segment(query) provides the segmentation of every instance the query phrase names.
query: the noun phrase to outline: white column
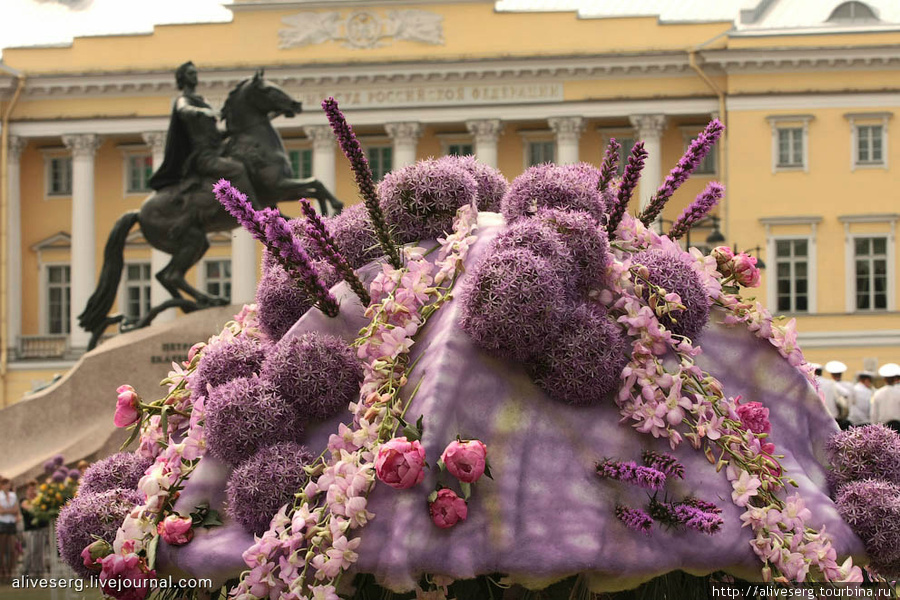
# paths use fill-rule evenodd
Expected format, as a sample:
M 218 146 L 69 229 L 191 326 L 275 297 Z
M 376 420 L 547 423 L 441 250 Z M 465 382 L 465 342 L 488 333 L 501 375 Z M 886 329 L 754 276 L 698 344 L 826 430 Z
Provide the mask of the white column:
M 502 131 L 502 124 L 500 119 L 485 119 L 483 120 L 471 120 L 466 122 L 466 126 L 469 132 L 474 136 L 475 144 L 475 155 L 478 161 L 492 167 L 497 168 L 498 164 L 498 138 Z
M 666 125 L 666 117 L 662 115 L 636 115 L 630 117 L 630 121 L 637 131 L 637 138 L 644 141 L 644 147 L 648 154 L 641 176 L 639 194 L 641 211 L 645 208 L 662 181 L 661 166 L 661 138 Z
M 313 160 L 313 177 L 317 179 L 334 195 L 336 179 L 335 172 L 336 167 L 335 154 L 335 139 L 332 129 L 326 125 L 303 126 L 305 135 L 312 140 Z M 316 201 L 311 204 L 318 210 L 320 204 Z
M 15 356 L 18 340 L 21 335 L 22 315 L 22 268 L 21 223 L 20 156 L 28 142 L 24 139 L 16 136 L 10 136 L 8 146 L 8 174 L 7 185 L 8 199 L 7 228 L 8 234 L 7 243 L 7 301 L 8 305 L 7 322 L 8 340 L 5 340 L 11 356 Z
M 61 140 L 71 152 L 73 161 L 72 176 L 72 225 L 70 267 L 71 271 L 70 338 L 70 346 L 74 349 L 85 349 L 92 335 L 78 326 L 77 316 L 83 311 L 96 286 L 95 249 L 96 241 L 94 215 L 94 156 L 101 143 L 100 137 L 94 134 L 64 135 Z
M 580 117 L 556 117 L 548 119 L 548 123 L 550 127 L 556 135 L 557 151 L 557 164 L 563 165 L 572 164 L 579 162 L 579 139 L 584 127 L 584 120 Z
M 416 162 L 416 152 L 418 140 L 422 133 L 421 125 L 417 122 L 400 122 L 398 123 L 389 123 L 385 124 L 385 128 L 389 136 L 393 141 L 393 169 L 395 170 Z
M 232 230 L 231 249 L 231 304 L 246 304 L 254 301 L 257 284 L 258 263 L 256 257 L 256 242 L 248 231 L 242 227 Z
M 151 248 L 151 306 L 155 307 L 170 299 L 171 295 L 156 278 L 156 274 L 160 272 L 171 260 L 171 255 L 155 248 Z M 166 132 L 161 131 L 143 133 L 142 136 L 145 142 L 151 149 L 154 170 L 158 169 L 163 162 L 166 138 Z M 154 319 L 154 323 L 170 322 L 176 318 L 177 314 L 175 309 L 167 309 L 161 313 Z

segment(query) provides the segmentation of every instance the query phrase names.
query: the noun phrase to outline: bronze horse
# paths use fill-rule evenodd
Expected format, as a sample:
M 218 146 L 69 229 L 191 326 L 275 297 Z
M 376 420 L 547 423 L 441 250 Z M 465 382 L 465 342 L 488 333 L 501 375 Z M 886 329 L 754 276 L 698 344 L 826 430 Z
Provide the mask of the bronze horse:
M 124 249 L 127 237 L 135 224 L 139 224 L 142 234 L 150 245 L 171 255 L 171 261 L 155 277 L 172 294 L 172 298 L 153 309 L 137 323 L 123 323 L 122 330 L 147 326 L 162 310 L 176 306 L 187 312 L 209 306 L 227 304 L 225 299 L 213 297 L 189 285 L 185 279 L 186 272 L 201 259 L 209 247 L 207 233 L 235 229 L 239 224 L 219 203 L 212 192 L 214 178 L 195 177 L 187 182 L 171 185 L 151 194 L 138 210 L 127 212 L 118 219 L 109 235 L 98 285 L 78 319 L 82 328 L 92 333 L 89 349 L 93 348 L 107 327 L 125 320 L 124 315 L 107 315 L 114 303 L 124 264 Z M 276 207 L 279 202 L 305 197 L 318 199 L 324 215 L 327 202 L 338 212 L 343 205 L 317 178 L 293 179 L 288 157 L 279 135 L 271 125 L 270 118 L 279 115 L 292 116 L 301 111 L 301 105 L 278 86 L 264 80 L 259 70 L 254 76 L 243 81 L 229 94 L 222 111 L 227 130 L 224 154 L 243 163 L 254 187 L 258 206 Z

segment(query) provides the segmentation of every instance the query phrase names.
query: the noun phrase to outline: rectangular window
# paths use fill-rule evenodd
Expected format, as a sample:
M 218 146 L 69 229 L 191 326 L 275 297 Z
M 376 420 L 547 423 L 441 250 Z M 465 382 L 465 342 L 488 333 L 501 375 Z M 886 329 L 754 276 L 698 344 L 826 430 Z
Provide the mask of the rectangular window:
M 887 310 L 888 286 L 888 277 L 887 270 L 888 264 L 887 253 L 888 241 L 886 237 L 854 237 L 855 289 L 857 310 Z
M 533 141 L 529 142 L 528 153 L 528 167 L 544 163 L 551 163 L 555 161 L 555 141 Z
M 803 141 L 803 128 L 779 128 L 777 138 L 778 146 L 778 154 L 777 167 L 802 167 L 804 154 Z
M 620 145 L 619 154 L 619 161 L 617 171 L 618 176 L 620 177 L 624 174 L 624 170 L 629 156 L 636 141 L 634 138 L 624 138 L 626 137 L 619 138 L 615 138 Z
M 775 242 L 776 255 L 775 259 L 777 311 L 782 312 L 807 312 L 809 308 L 809 296 L 810 292 L 809 277 L 809 241 L 805 238 L 799 239 L 782 239 Z
M 312 149 L 298 149 L 289 151 L 289 156 L 293 177 L 296 179 L 305 179 L 313 177 L 313 153 Z
M 863 165 L 880 165 L 884 163 L 883 140 L 883 126 L 879 125 L 869 125 L 865 126 L 857 126 L 857 136 L 856 163 Z
M 461 156 L 474 155 L 474 151 L 473 144 L 461 143 L 447 145 L 447 155 Z
M 67 265 L 47 266 L 48 314 L 48 334 L 68 334 L 70 330 L 70 304 L 71 298 L 70 275 L 70 267 Z
M 125 315 L 131 319 L 140 319 L 148 313 L 151 307 L 151 263 L 135 263 L 126 265 L 125 278 Z
M 392 146 L 372 146 L 367 149 L 368 158 L 373 177 L 376 182 L 381 180 L 388 173 L 392 170 Z
M 206 292 L 213 296 L 225 298 L 230 300 L 231 296 L 231 261 L 226 258 L 221 260 L 211 260 L 205 262 L 205 280 Z
M 153 173 L 153 162 L 152 155 L 136 155 L 128 156 L 127 163 L 127 193 L 135 193 L 150 192 L 148 182 Z
M 48 160 L 48 195 L 71 195 L 72 191 L 72 161 L 71 157 L 53 157 Z

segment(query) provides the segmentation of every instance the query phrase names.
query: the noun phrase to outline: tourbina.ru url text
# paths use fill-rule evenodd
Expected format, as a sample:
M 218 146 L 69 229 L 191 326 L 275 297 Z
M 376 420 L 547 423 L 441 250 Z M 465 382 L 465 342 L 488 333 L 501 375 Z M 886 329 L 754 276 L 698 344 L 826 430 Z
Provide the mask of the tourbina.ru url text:
M 895 598 L 893 591 L 888 585 L 865 587 L 858 584 L 797 584 L 793 587 L 776 586 L 771 584 L 752 584 L 716 583 L 711 585 L 711 597 L 735 600 L 777 599 L 781 598 L 790 599 L 853 598 Z

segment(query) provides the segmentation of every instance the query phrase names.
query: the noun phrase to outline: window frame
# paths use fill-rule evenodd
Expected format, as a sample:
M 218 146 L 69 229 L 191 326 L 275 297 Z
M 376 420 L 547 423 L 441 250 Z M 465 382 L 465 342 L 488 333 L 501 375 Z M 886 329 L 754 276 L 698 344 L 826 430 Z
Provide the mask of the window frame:
M 212 257 L 206 257 L 200 262 L 197 276 L 198 282 L 198 287 L 203 293 L 212 294 L 208 290 L 208 285 L 210 281 L 207 275 L 207 264 L 215 262 L 228 262 L 230 273 L 227 282 L 229 291 L 228 298 L 230 300 L 232 296 L 234 279 L 233 274 L 233 262 L 231 256 L 214 256 Z M 220 276 L 219 281 L 223 279 Z
M 843 224 L 845 236 L 845 309 L 847 313 L 860 314 L 875 314 L 896 311 L 896 267 L 895 263 L 896 245 L 896 224 L 900 214 L 866 214 L 840 216 L 837 219 Z M 857 238 L 875 238 L 882 237 L 886 239 L 886 307 L 882 309 L 858 309 L 856 302 L 857 289 L 856 284 L 856 259 L 855 246 Z M 866 231 L 866 224 L 873 225 L 888 225 L 888 231 L 878 230 Z M 859 226 L 854 230 L 853 225 Z
M 72 268 L 70 261 L 63 261 L 57 260 L 55 261 L 41 262 L 40 267 L 41 276 L 40 280 L 39 299 L 39 325 L 40 335 L 51 336 L 49 335 L 66 336 L 72 335 L 71 307 Z M 69 290 L 68 323 L 68 331 L 59 333 L 51 333 L 50 328 L 50 291 L 51 287 L 49 279 L 50 269 L 56 267 L 69 267 L 69 277 L 68 286 Z
M 436 134 L 439 139 L 441 146 L 441 156 L 450 156 L 450 147 L 457 145 L 468 145 L 472 147 L 472 151 L 471 156 L 475 157 L 477 152 L 476 141 L 473 135 L 468 133 L 448 133 L 440 134 Z
M 310 158 L 310 173 L 308 177 L 315 177 L 315 153 L 314 149 L 310 143 L 291 143 L 293 140 L 285 140 L 284 143 L 288 161 L 292 170 L 292 177 L 294 177 L 291 153 L 296 152 L 301 153 L 300 161 L 302 161 L 302 152 L 309 152 Z M 302 173 L 298 173 L 295 177 L 303 180 Z
M 376 148 L 389 149 L 391 153 L 391 169 L 383 173 L 381 178 L 376 177 L 373 169 L 373 178 L 376 184 L 380 182 L 386 174 L 394 170 L 396 158 L 393 140 L 386 136 L 374 135 L 372 136 L 361 136 L 359 139 L 367 160 L 369 160 L 370 150 Z
M 852 260 L 849 277 L 853 290 L 853 302 L 852 307 L 854 313 L 875 313 L 889 311 L 889 300 L 890 294 L 889 289 L 892 283 L 892 278 L 890 270 L 890 250 L 891 246 L 888 233 L 874 233 L 856 232 L 849 235 L 849 243 Z M 860 259 L 856 252 L 856 242 L 861 239 L 871 240 L 880 239 L 885 239 L 885 252 L 884 257 L 886 273 L 885 308 L 874 308 L 875 290 L 870 290 L 869 295 L 872 308 L 859 308 L 858 303 L 859 290 L 857 286 L 859 277 L 857 271 L 857 263 Z M 880 257 L 870 254 L 865 257 L 871 264 Z M 874 281 L 874 272 L 868 274 L 870 283 Z
M 540 129 L 538 130 L 523 130 L 517 131 L 523 140 L 523 171 L 528 169 L 533 166 L 530 161 L 531 155 L 531 145 L 539 143 L 553 143 L 553 158 L 550 162 L 557 165 L 558 155 L 558 146 L 556 136 L 552 130 L 548 129 Z M 535 163 L 539 165 L 544 163 Z
M 119 312 L 126 314 L 130 319 L 132 315 L 127 315 L 127 304 L 128 304 L 127 291 L 128 287 L 133 287 L 135 282 L 129 282 L 127 278 L 127 271 L 129 266 L 146 266 L 149 278 L 145 280 L 141 280 L 141 289 L 146 288 L 148 295 L 148 304 L 147 311 L 152 310 L 152 288 L 154 280 L 154 276 L 152 264 L 149 258 L 145 259 L 136 258 L 125 260 L 118 293 Z M 141 320 L 148 312 L 141 310 L 136 318 Z M 141 307 L 143 310 L 143 302 Z
M 813 304 L 812 300 L 814 296 L 813 275 L 815 265 L 813 264 L 814 252 L 814 235 L 790 234 L 772 236 L 772 252 L 768 253 L 774 271 L 772 276 L 773 288 L 771 295 L 773 299 L 770 305 L 773 313 L 779 314 L 802 315 L 813 314 L 810 309 Z M 794 286 L 794 274 L 792 265 L 792 291 L 790 301 L 793 308 L 784 312 L 778 306 L 779 293 L 778 286 L 778 270 L 779 258 L 777 249 L 778 243 L 785 241 L 793 242 L 798 241 L 804 241 L 808 244 L 805 259 L 807 267 L 806 279 L 807 283 L 807 310 L 796 310 L 796 290 Z M 791 256 L 789 262 L 793 265 L 800 261 Z
M 848 120 L 851 132 L 850 141 L 850 168 L 851 172 L 858 170 L 889 170 L 889 122 L 894 114 L 890 112 L 873 112 L 871 113 L 848 113 L 843 116 Z M 882 131 L 881 142 L 882 162 L 859 161 L 859 127 L 881 126 Z
M 44 166 L 43 179 L 44 177 L 44 200 L 57 199 L 66 199 L 72 197 L 74 176 L 73 171 L 73 158 L 71 154 L 67 149 L 58 147 L 40 149 L 43 154 Z M 60 192 L 52 192 L 52 165 L 53 161 L 62 159 L 66 160 L 69 165 L 68 174 L 69 178 L 68 185 L 68 191 Z
M 809 123 L 815 119 L 814 115 L 774 115 L 766 118 L 772 129 L 771 144 L 771 160 L 773 173 L 788 172 L 809 172 L 810 163 L 809 152 Z M 780 153 L 780 131 L 800 129 L 801 133 L 800 138 L 802 146 L 801 151 L 801 164 L 780 165 L 779 161 Z
M 808 298 L 807 311 L 795 314 L 804 315 L 813 315 L 818 313 L 818 275 L 817 242 L 818 225 L 822 220 L 822 216 L 784 216 L 780 217 L 763 217 L 758 220 L 765 227 L 766 255 L 769 267 L 765 270 L 766 292 L 766 304 L 772 313 L 777 313 L 777 241 L 788 239 L 807 239 L 808 281 Z M 799 227 L 809 227 L 809 233 L 773 233 L 774 228 L 785 227 L 795 229 Z

